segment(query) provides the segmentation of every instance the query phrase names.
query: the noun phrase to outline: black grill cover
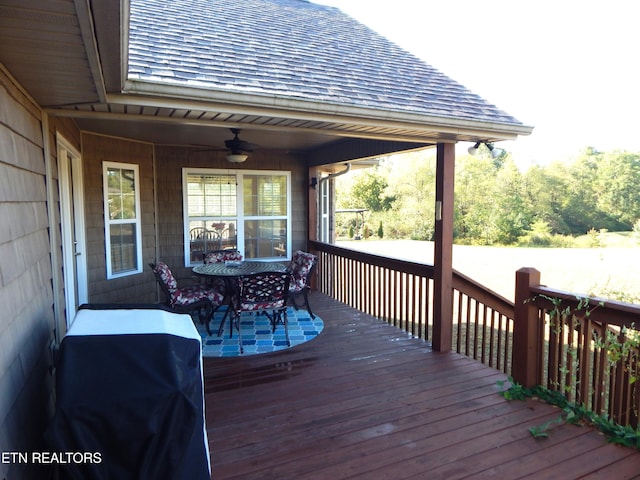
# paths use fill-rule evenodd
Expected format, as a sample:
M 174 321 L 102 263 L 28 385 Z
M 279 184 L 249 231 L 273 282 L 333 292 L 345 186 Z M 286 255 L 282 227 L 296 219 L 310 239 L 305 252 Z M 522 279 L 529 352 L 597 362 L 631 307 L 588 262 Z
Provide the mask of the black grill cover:
M 186 321 L 193 327 L 189 317 L 165 312 L 113 310 L 98 312 L 101 322 L 115 320 L 113 330 L 122 333 L 67 335 L 61 343 L 56 381 L 56 413 L 45 436 L 51 451 L 64 454 L 57 466 L 62 479 L 171 479 L 210 479 L 209 455 L 204 425 L 200 340 L 167 333 L 138 333 L 142 330 L 172 330 L 171 321 Z M 159 324 L 160 328 L 132 328 L 136 333 L 127 333 L 127 328 L 117 329 L 118 317 L 123 316 L 129 320 L 136 315 L 153 317 L 157 314 L 169 318 L 168 329 Z M 82 322 L 81 314 L 88 314 L 92 323 L 94 312 L 80 310 L 70 334 L 78 322 Z M 77 453 L 72 457 L 67 452 L 81 452 L 88 458 L 81 460 Z

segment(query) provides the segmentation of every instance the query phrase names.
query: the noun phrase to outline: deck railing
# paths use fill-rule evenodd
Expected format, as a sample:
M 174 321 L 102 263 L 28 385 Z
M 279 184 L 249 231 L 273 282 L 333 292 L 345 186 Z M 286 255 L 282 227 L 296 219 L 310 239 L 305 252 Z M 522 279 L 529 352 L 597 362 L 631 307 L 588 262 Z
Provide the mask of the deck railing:
M 516 314 L 518 327 L 523 333 L 522 338 L 528 335 L 528 354 L 514 359 L 516 366 L 513 376 L 526 386 L 539 385 L 561 392 L 570 401 L 600 415 L 605 415 L 619 424 L 637 427 L 640 408 L 640 306 L 598 298 L 590 298 L 563 291 L 545 287 L 539 285 L 539 272 L 532 269 L 523 269 L 518 272 L 516 290 L 516 304 L 521 306 L 521 311 Z
M 569 400 L 582 404 L 596 413 L 606 414 L 620 424 L 636 426 L 640 407 L 640 373 L 638 348 L 640 319 L 640 306 L 618 302 L 590 300 L 587 307 L 573 294 L 540 286 L 540 274 L 532 269 L 523 269 L 516 274 L 516 302 L 511 302 L 458 272 L 453 273 L 453 321 L 452 349 L 512 376 L 518 382 L 526 386 L 540 385 L 563 392 Z M 419 338 L 431 341 L 434 321 L 432 310 L 434 267 L 430 265 L 388 258 L 317 242 L 310 242 L 311 249 L 319 256 L 317 286 L 318 290 L 340 301 L 398 327 Z M 616 357 L 617 347 L 620 351 L 620 358 Z M 578 306 L 584 310 L 581 317 Z
M 318 255 L 318 290 L 338 300 L 400 328 L 412 335 L 427 340 L 431 340 L 433 327 L 432 307 L 434 267 L 430 265 L 389 258 L 317 242 L 311 242 L 313 251 Z M 514 308 L 512 303 L 461 274 L 454 272 L 453 284 L 455 300 L 454 311 L 455 321 L 452 339 L 452 349 L 506 373 L 510 373 L 512 347 L 513 317 Z
M 511 363 L 513 348 L 514 314 L 514 304 L 510 301 L 460 273 L 453 270 L 453 283 L 454 309 L 452 348 L 456 352 L 466 355 L 507 374 L 511 374 Z

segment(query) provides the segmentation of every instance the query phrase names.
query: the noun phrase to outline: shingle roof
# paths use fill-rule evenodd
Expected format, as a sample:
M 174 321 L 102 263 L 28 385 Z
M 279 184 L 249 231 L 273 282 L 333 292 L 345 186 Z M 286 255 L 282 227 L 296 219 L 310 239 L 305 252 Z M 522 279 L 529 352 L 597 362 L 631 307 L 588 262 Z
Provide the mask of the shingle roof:
M 317 102 L 416 114 L 520 125 L 519 121 L 489 103 L 418 58 L 337 9 L 301 0 L 131 0 L 128 77 L 135 80 Z

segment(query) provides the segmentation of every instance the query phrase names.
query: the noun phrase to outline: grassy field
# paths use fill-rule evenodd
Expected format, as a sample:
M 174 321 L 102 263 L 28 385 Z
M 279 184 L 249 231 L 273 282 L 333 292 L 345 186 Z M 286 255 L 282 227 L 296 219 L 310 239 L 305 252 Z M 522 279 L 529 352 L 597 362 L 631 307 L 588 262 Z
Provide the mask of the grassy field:
M 629 235 L 607 234 L 602 243 L 607 246 L 595 248 L 526 248 L 453 245 L 453 265 L 455 269 L 479 282 L 508 299 L 513 300 L 515 287 L 515 272 L 521 267 L 533 267 L 540 271 L 542 283 L 550 287 L 591 296 L 596 296 L 640 303 L 640 244 L 636 238 Z M 433 264 L 433 242 L 402 240 L 368 240 L 357 241 L 338 241 L 337 245 L 356 250 L 407 260 Z

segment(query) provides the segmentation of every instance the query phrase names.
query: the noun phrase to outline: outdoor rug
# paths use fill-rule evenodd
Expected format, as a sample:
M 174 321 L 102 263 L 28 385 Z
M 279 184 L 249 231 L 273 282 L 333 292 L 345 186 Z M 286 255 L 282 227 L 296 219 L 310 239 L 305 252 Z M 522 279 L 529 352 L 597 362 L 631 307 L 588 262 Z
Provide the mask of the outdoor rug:
M 283 325 L 278 325 L 274 334 L 267 316 L 243 313 L 240 320 L 241 325 L 244 353 L 240 355 L 237 333 L 234 329 L 233 337 L 229 339 L 229 327 L 230 319 L 227 318 L 223 335 L 218 338 L 217 331 L 225 312 L 224 307 L 217 311 L 211 324 L 212 335 L 208 336 L 204 327 L 200 322 L 196 324 L 202 340 L 203 357 L 225 357 L 244 356 L 268 353 L 291 348 L 314 339 L 320 334 L 324 327 L 323 321 L 318 317 L 313 320 L 305 309 L 297 310 L 289 307 L 287 311 L 289 336 L 291 345 L 287 346 Z

